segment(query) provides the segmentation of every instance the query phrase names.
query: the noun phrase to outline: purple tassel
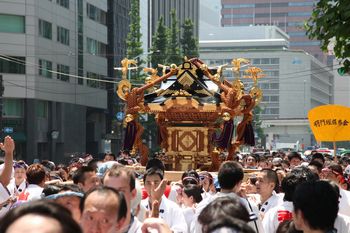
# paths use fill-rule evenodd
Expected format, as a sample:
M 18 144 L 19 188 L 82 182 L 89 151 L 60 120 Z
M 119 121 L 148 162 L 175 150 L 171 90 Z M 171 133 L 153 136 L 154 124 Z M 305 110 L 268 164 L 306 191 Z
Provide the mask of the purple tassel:
M 126 150 L 132 150 L 135 141 L 136 133 L 136 122 L 134 121 L 132 121 L 127 123 L 125 135 L 123 149 Z
M 252 146 L 255 146 L 255 141 L 254 130 L 252 124 L 252 122 L 250 122 L 246 124 L 243 136 L 244 140 L 244 144 Z
M 233 119 L 229 120 L 224 123 L 224 127 L 219 137 L 216 136 L 216 133 L 214 133 L 212 139 L 214 143 L 215 144 L 220 148 L 225 149 L 229 147 L 232 138 L 233 124 Z

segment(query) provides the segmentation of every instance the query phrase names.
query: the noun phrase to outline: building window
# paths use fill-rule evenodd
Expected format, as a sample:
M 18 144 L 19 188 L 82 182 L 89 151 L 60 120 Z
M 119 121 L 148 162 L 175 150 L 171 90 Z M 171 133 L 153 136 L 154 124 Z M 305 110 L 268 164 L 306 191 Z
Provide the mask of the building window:
M 271 58 L 271 64 L 279 64 L 279 58 Z
M 277 108 L 265 108 L 264 110 L 263 108 L 262 114 L 268 114 L 275 115 L 279 114 L 279 109 Z
M 279 96 L 270 96 L 270 102 L 279 102 Z
M 21 99 L 4 99 L 3 102 L 3 116 L 8 117 L 15 117 L 13 118 L 23 117 L 23 100 Z
M 26 60 L 25 57 L 5 57 L 0 57 L 0 73 L 4 73 L 21 74 L 25 74 L 25 64 Z
M 57 27 L 57 41 L 63 44 L 68 45 L 69 45 L 69 30 L 65 28 L 58 26 Z
M 87 86 L 95 88 L 99 88 L 103 89 L 104 87 L 103 83 L 97 80 L 101 80 L 105 78 L 103 77 L 105 76 L 91 72 L 87 72 L 87 77 L 93 79 L 98 79 L 96 80 L 91 80 L 87 79 Z
M 252 18 L 255 16 L 252 14 L 224 14 L 224 18 L 229 18 L 227 19 L 234 18 L 238 18 L 236 19 L 243 18 Z
M 96 7 L 95 6 L 88 3 L 87 4 L 87 15 L 90 19 L 95 21 L 104 25 L 106 25 L 106 12 Z
M 39 35 L 43 37 L 48 39 L 52 39 L 52 24 L 44 20 L 39 19 Z
M 314 2 L 290 2 L 289 1 L 288 6 L 314 6 Z
M 50 61 L 39 59 L 39 75 L 42 76 L 49 78 L 52 78 L 52 62 Z
M 290 17 L 297 16 L 309 16 L 307 17 L 311 16 L 312 12 L 288 12 L 288 16 L 292 16 Z
M 279 83 L 261 83 L 259 84 L 261 88 L 261 89 L 266 90 L 274 90 L 279 89 Z
M 41 118 L 47 118 L 48 114 L 48 102 L 46 101 L 38 101 L 37 104 L 36 113 L 36 117 Z
M 318 41 L 298 41 L 294 42 L 290 42 L 290 46 L 320 46 L 320 42 Z
M 12 15 L 4 14 L 0 14 L 0 32 L 11 33 L 25 33 L 25 18 L 24 16 Z
M 69 0 L 57 0 L 57 4 L 59 4 L 59 5 L 68 9 L 69 9 Z
M 262 58 L 261 60 L 261 64 L 270 64 L 270 59 L 268 58 Z
M 256 5 L 254 4 L 223 4 L 223 8 L 225 9 L 234 8 L 252 8 Z
M 61 64 L 57 64 L 57 79 L 64 81 L 69 82 L 69 66 L 63 65 Z
M 270 89 L 279 89 L 279 83 L 270 83 Z
M 293 32 L 288 32 L 288 35 L 292 37 L 306 37 L 306 32 L 304 31 L 295 31 Z
M 89 38 L 87 38 L 87 52 L 93 55 L 104 56 L 105 56 L 106 52 L 106 45 L 96 40 Z
M 252 59 L 252 64 L 261 64 L 261 60 L 258 58 L 254 59 Z
M 292 27 L 295 26 L 293 27 L 303 26 L 304 24 L 304 22 L 288 22 L 287 25 L 291 27 Z

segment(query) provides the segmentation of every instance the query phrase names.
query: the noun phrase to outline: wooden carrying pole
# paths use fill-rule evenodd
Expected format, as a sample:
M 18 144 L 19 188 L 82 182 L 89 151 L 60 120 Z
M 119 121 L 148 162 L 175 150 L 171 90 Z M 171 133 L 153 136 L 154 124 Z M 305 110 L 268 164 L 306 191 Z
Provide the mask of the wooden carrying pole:
M 336 147 L 336 141 L 333 141 L 333 147 L 334 153 L 334 157 L 333 161 L 337 163 L 338 161 L 338 159 L 336 153 L 337 148 Z

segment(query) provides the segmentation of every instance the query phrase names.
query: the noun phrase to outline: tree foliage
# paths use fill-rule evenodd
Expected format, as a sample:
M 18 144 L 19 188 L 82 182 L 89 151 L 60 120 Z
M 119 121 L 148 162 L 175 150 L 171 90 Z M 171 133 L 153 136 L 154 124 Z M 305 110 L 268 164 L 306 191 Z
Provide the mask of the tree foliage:
M 181 55 L 179 42 L 180 38 L 180 31 L 178 21 L 176 17 L 176 12 L 174 8 L 171 12 L 171 26 L 168 31 L 168 35 L 167 54 L 167 63 L 169 64 L 173 63 L 177 65 L 181 63 L 182 61 L 182 57 Z
M 334 53 L 337 58 L 344 59 L 350 57 L 350 5 L 348 0 L 319 0 L 319 1 L 314 9 L 311 17 L 305 25 L 309 38 L 316 39 L 320 41 L 322 50 L 327 51 L 327 47 L 332 40 L 335 42 L 334 47 Z M 343 64 L 345 67 L 345 72 L 350 72 L 350 64 L 349 60 Z
M 194 27 L 193 23 L 191 19 L 186 19 L 183 25 L 182 24 L 183 32 L 181 41 L 182 47 L 182 52 L 183 56 L 187 56 L 187 58 L 199 57 L 198 46 L 198 41 L 195 37 L 194 39 L 194 32 L 193 34 Z
M 165 64 L 166 62 L 167 54 L 166 56 L 167 42 L 167 30 L 164 24 L 164 21 L 162 15 L 159 19 L 156 32 L 153 37 L 151 51 L 153 52 L 151 55 L 151 59 L 152 67 L 156 68 L 157 66 L 158 68 L 158 64 Z
M 141 21 L 139 9 L 139 0 L 132 0 L 131 3 L 131 9 L 129 13 L 130 19 L 130 30 L 127 36 L 126 45 L 127 43 L 127 58 L 129 59 L 133 59 L 137 58 L 138 66 L 141 68 L 130 72 L 131 76 L 130 78 L 136 82 L 142 82 L 144 77 L 141 74 L 142 69 L 141 66 L 143 62 L 141 58 L 141 56 L 143 53 L 142 43 L 141 38 L 142 36 L 140 22 Z
M 141 39 L 142 35 L 140 31 L 141 26 L 140 25 L 141 17 L 140 19 L 139 4 L 139 0 L 132 0 L 131 3 L 131 9 L 129 13 L 130 19 L 130 30 L 127 36 L 127 42 L 126 40 L 127 46 L 127 56 L 130 60 L 131 59 L 140 55 L 143 54 L 142 43 Z

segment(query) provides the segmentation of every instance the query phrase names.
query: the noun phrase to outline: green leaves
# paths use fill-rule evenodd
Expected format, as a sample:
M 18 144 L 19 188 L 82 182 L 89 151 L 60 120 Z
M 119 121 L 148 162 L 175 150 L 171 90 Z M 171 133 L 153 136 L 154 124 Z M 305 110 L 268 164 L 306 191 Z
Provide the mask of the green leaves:
M 181 64 L 185 55 L 189 58 L 198 57 L 198 39 L 193 37 L 193 23 L 190 19 L 186 19 L 182 26 L 183 30 L 181 34 L 178 24 L 179 24 L 176 14 L 176 11 L 173 9 L 170 14 L 171 14 L 171 24 L 169 28 L 164 25 L 164 21 L 163 17 L 160 17 L 158 23 L 156 32 L 153 37 L 152 44 L 152 48 L 153 54 L 149 57 L 151 57 L 152 66 L 156 68 L 158 64 L 169 65 L 173 63 L 177 65 Z M 182 33 L 181 39 L 179 38 Z
M 337 58 L 342 59 L 350 57 L 350 6 L 349 1 L 343 0 L 335 0 L 331 1 L 327 0 L 320 0 L 317 4 L 313 12 L 311 17 L 305 25 L 306 30 L 308 35 L 310 39 L 316 39 L 321 41 L 322 47 L 323 50 L 327 50 L 327 47 L 330 41 L 334 38 L 335 43 L 334 48 L 334 53 Z M 339 70 L 346 73 L 350 72 L 350 65 L 343 64 L 343 69 Z
M 158 68 L 158 64 L 165 64 L 166 59 L 167 55 L 166 56 L 167 48 L 167 30 L 164 24 L 163 18 L 162 15 L 159 19 L 156 32 L 153 36 L 152 45 L 152 49 L 151 49 L 153 52 L 151 56 L 151 61 L 153 69 L 154 68 Z
M 181 41 L 182 47 L 182 51 L 183 55 L 188 57 L 189 58 L 197 57 L 199 56 L 198 47 L 198 41 L 193 35 L 193 24 L 192 20 L 188 19 L 187 18 L 182 26 L 183 30 L 183 35 Z

